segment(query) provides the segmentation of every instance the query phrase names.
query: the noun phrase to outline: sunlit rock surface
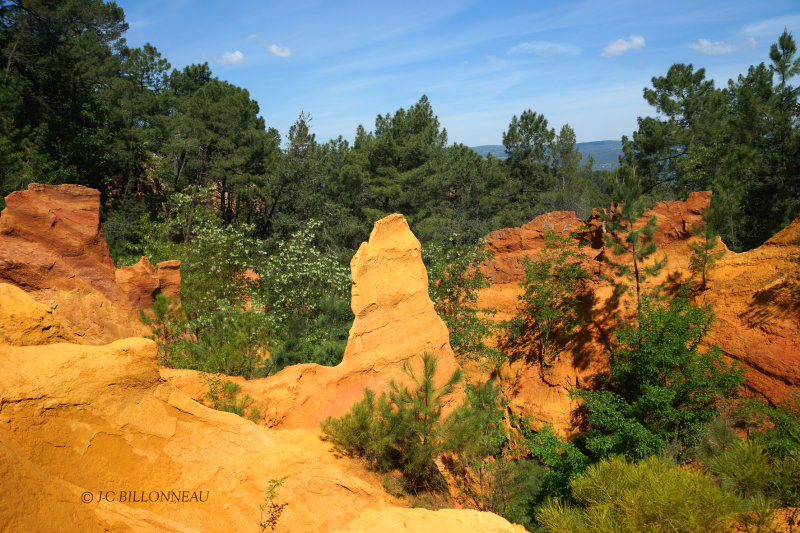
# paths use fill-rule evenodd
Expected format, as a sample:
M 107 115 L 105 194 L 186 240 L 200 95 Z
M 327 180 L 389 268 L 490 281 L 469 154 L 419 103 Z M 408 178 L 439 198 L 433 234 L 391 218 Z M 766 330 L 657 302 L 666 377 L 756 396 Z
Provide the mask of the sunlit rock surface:
M 115 270 L 100 224 L 100 193 L 96 190 L 76 185 L 52 185 L 30 184 L 27 190 L 13 192 L 5 198 L 6 206 L 0 215 L 0 280 L 21 288 L 37 301 L 50 307 L 55 318 L 83 344 L 101 344 L 125 337 L 148 334 L 149 330 L 138 321 L 138 310 L 152 305 L 153 298 L 160 290 L 178 300 L 180 293 L 179 262 L 169 262 L 156 273 L 146 258 L 136 266 Z

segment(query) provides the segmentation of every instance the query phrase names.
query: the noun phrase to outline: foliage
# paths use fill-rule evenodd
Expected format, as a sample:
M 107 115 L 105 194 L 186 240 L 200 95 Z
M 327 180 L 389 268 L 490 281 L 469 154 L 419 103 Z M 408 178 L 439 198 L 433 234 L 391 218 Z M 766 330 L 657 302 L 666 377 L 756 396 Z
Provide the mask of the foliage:
M 290 319 L 285 329 L 281 331 L 284 336 L 275 338 L 267 374 L 274 373 L 289 365 L 301 363 L 315 363 L 327 366 L 335 366 L 341 362 L 347 343 L 349 326 L 352 322 L 352 312 L 348 300 L 342 297 L 329 296 L 317 303 L 318 311 L 308 319 L 296 318 Z
M 337 450 L 363 456 L 376 470 L 385 471 L 400 467 L 413 491 L 425 488 L 437 488 L 442 482 L 434 461 L 445 450 L 441 416 L 442 400 L 461 379 L 460 371 L 456 370 L 442 386 L 437 387 L 434 382 L 437 364 L 436 358 L 428 353 L 421 357 L 423 369 L 421 377 L 414 375 L 407 361 L 403 368 L 413 388 L 408 388 L 392 380 L 388 392 L 376 397 L 373 391 L 365 389 L 365 398 L 353 406 L 349 413 L 338 419 L 329 418 L 322 422 L 322 428 Z
M 186 318 L 180 305 L 164 294 L 157 294 L 149 313 L 144 310 L 139 310 L 139 318 L 142 323 L 151 328 L 153 332 L 152 338 L 157 342 L 160 363 L 170 367 L 176 354 L 176 344 L 181 338 L 186 326 Z
M 455 454 L 458 459 L 455 463 L 457 477 L 462 493 L 470 498 L 479 509 L 494 512 L 518 523 L 526 523 L 528 506 L 539 495 L 543 470 L 537 463 L 513 458 L 508 450 L 510 437 L 504 423 L 506 402 L 502 401 L 500 387 L 491 380 L 479 386 L 466 385 L 466 401 L 457 408 L 446 421 L 444 431 L 446 449 Z
M 556 499 L 550 500 L 538 510 L 536 517 L 545 531 L 563 533 L 569 532 L 584 533 L 615 531 L 637 533 L 642 531 L 663 532 L 727 532 L 733 529 L 740 502 L 734 494 L 725 492 L 718 487 L 711 476 L 705 473 L 677 466 L 665 459 L 655 456 L 633 464 L 622 457 L 614 457 L 589 467 L 583 475 L 572 482 L 572 496 L 578 504 L 573 506 Z
M 185 339 L 181 342 L 182 355 L 171 362 L 176 366 L 195 369 L 205 372 L 242 376 L 246 379 L 267 375 L 269 340 L 269 326 L 262 313 L 257 311 L 235 311 L 228 314 L 216 314 L 211 317 L 209 323 L 196 333 L 195 340 Z
M 321 303 L 327 298 L 345 298 L 350 288 L 349 272 L 346 268 L 322 253 L 314 244 L 315 232 L 322 226 L 319 220 L 309 220 L 303 228 L 294 232 L 288 240 L 278 243 L 275 251 L 269 254 L 258 264 L 257 269 L 260 275 L 254 305 L 264 310 L 274 330 L 285 337 L 289 322 L 293 320 L 311 321 L 320 310 Z M 319 342 L 321 338 L 311 338 L 308 342 Z
M 511 322 L 512 337 L 521 337 L 535 341 L 537 349 L 536 358 L 543 368 L 551 367 L 557 356 L 560 345 L 575 329 L 580 323 L 578 308 L 580 291 L 583 280 L 590 276 L 580 264 L 587 257 L 573 243 L 572 236 L 561 236 L 550 230 L 543 233 L 545 247 L 534 259 L 524 258 L 522 264 L 525 274 L 523 283 L 524 293 L 518 297 L 524 302 L 521 311 Z
M 582 407 L 589 430 L 586 436 L 586 447 L 597 459 L 618 453 L 630 458 L 642 458 L 665 449 L 672 442 L 682 446 L 691 445 L 701 431 L 703 424 L 717 415 L 720 401 L 734 395 L 743 379 L 742 370 L 734 363 L 726 362 L 715 347 L 701 353 L 700 347 L 713 321 L 713 315 L 709 306 L 698 306 L 690 303 L 685 286 L 680 295 L 668 302 L 659 303 L 650 298 L 644 298 L 638 325 L 625 325 L 617 331 L 617 346 L 610 355 L 610 371 L 598 377 L 604 387 L 596 392 L 575 390 L 571 394 L 583 401 Z
M 712 189 L 712 221 L 730 248 L 738 252 L 758 246 L 792 220 L 800 208 L 800 167 L 798 161 L 800 138 L 798 97 L 800 93 L 789 81 L 800 71 L 800 62 L 793 37 L 785 30 L 770 48 L 770 64 L 759 63 L 729 82 L 726 88 L 716 88 L 711 80 L 706 79 L 704 69 L 682 64 L 672 65 L 665 76 L 652 78 L 652 87 L 644 90 L 645 100 L 656 109 L 657 117 L 640 117 L 638 130 L 631 140 L 622 138 L 626 163 L 636 167 L 642 179 L 645 192 L 663 191 L 681 198 L 691 191 Z
M 457 236 L 453 235 L 449 242 L 443 243 L 433 241 L 423 248 L 423 255 L 428 267 L 429 292 L 437 312 L 447 325 L 450 336 L 450 343 L 457 357 L 480 361 L 494 367 L 502 363 L 503 359 L 499 351 L 484 344 L 484 340 L 494 332 L 496 326 L 489 316 L 495 313 L 493 309 L 477 307 L 478 291 L 491 284 L 478 267 L 485 261 L 491 259 L 492 255 L 484 239 L 473 245 L 461 245 L 455 242 Z
M 700 238 L 700 242 L 693 242 L 689 243 L 689 247 L 692 253 L 689 264 L 691 272 L 701 275 L 700 291 L 706 289 L 708 273 L 714 266 L 717 260 L 725 254 L 724 250 L 714 251 L 719 245 L 719 235 L 714 228 L 710 221 L 709 211 L 706 211 L 702 216 L 703 223 L 691 226 L 692 233 Z
M 574 443 L 563 439 L 556 435 L 551 425 L 545 425 L 537 431 L 530 430 L 530 420 L 524 419 L 518 419 L 515 425 L 521 433 L 524 447 L 527 448 L 532 457 L 546 468 L 542 481 L 542 495 L 560 498 L 568 498 L 570 483 L 586 469 L 589 463 L 588 459 Z
M 740 402 L 738 413 L 740 424 L 743 424 L 748 433 L 748 440 L 744 443 L 737 440 L 733 445 L 709 455 L 707 462 L 712 472 L 723 474 L 737 490 L 742 488 L 748 493 L 761 492 L 767 498 L 775 501 L 784 506 L 798 506 L 800 502 L 800 393 L 795 393 L 772 407 L 758 400 L 747 400 Z M 763 479 L 749 473 L 753 466 L 750 461 L 755 465 L 766 463 Z M 751 488 L 754 483 L 760 483 L 755 489 Z M 758 457 L 758 461 L 753 461 L 750 456 Z
M 279 479 L 273 478 L 268 481 L 268 487 L 264 497 L 264 502 L 259 505 L 259 528 L 261 533 L 268 531 L 275 531 L 278 523 L 283 512 L 288 505 L 286 502 L 281 504 L 276 503 L 277 491 L 289 476 L 285 476 Z
M 635 169 L 631 169 L 629 177 L 624 175 L 625 169 L 620 169 L 620 178 L 616 181 L 613 192 L 615 201 L 619 202 L 617 208 L 610 211 L 604 218 L 605 229 L 604 240 L 612 255 L 630 257 L 631 265 L 626 262 L 614 262 L 610 257 L 606 258 L 618 275 L 627 279 L 635 286 L 637 301 L 637 317 L 641 311 L 642 290 L 641 285 L 647 278 L 658 274 L 666 264 L 666 258 L 645 265 L 645 261 L 656 253 L 657 247 L 654 238 L 657 222 L 655 215 L 651 216 L 644 225 L 636 228 L 636 222 L 649 206 L 649 199 L 643 195 L 640 182 L 636 180 Z M 618 290 L 624 292 L 628 287 L 617 286 Z
M 507 131 L 503 135 L 503 144 L 506 150 L 507 157 L 506 162 L 509 167 L 510 177 L 516 181 L 524 197 L 535 199 L 535 194 L 549 190 L 552 186 L 554 180 L 549 168 L 553 142 L 555 138 L 555 131 L 548 128 L 548 122 L 545 117 L 529 109 L 521 113 L 519 117 L 513 115 Z
M 241 391 L 241 386 L 233 382 L 225 380 L 212 375 L 206 375 L 206 381 L 209 389 L 205 396 L 211 403 L 212 408 L 218 410 L 233 413 L 245 417 L 255 423 L 257 423 L 261 417 L 260 411 L 256 408 L 251 406 L 254 402 L 253 398 L 246 394 L 240 400 L 238 396 Z

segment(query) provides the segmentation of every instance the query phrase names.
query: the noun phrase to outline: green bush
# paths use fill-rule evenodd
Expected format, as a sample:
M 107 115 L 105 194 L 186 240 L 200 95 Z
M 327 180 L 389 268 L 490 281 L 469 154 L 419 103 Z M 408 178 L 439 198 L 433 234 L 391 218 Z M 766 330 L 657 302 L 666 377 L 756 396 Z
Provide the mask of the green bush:
M 422 254 L 427 268 L 430 296 L 437 312 L 447 326 L 450 334 L 450 343 L 457 357 L 477 361 L 491 368 L 499 366 L 505 359 L 497 349 L 485 345 L 484 340 L 495 332 L 496 326 L 489 316 L 495 313 L 494 309 L 477 307 L 478 291 L 491 283 L 479 269 L 480 264 L 493 256 L 485 240 L 481 240 L 474 244 L 459 244 L 457 235 L 451 235 L 448 242 L 430 241 L 423 247 Z
M 773 407 L 756 400 L 742 400 L 735 413 L 739 424 L 744 424 L 748 430 L 748 440 L 741 439 L 734 435 L 724 437 L 725 445 L 719 445 L 719 434 L 726 431 L 734 433 L 729 424 L 716 423 L 720 428 L 712 431 L 702 440 L 700 456 L 706 464 L 709 471 L 715 475 L 723 486 L 751 499 L 762 498 L 774 502 L 774 506 L 793 507 L 800 505 L 800 395 L 795 395 Z
M 268 362 L 267 352 L 270 344 L 268 326 L 262 312 L 254 311 L 235 311 L 228 315 L 222 314 L 211 315 L 208 325 L 199 331 L 194 339 L 188 338 L 181 339 L 171 362 L 173 366 L 193 369 L 210 373 L 220 373 L 228 375 L 239 375 L 248 379 L 266 375 Z
M 572 236 L 561 236 L 551 230 L 544 233 L 544 248 L 534 259 L 524 258 L 522 264 L 525 274 L 523 283 L 524 293 L 519 297 L 523 305 L 521 312 L 511 322 L 511 338 L 521 337 L 526 340 L 533 340 L 535 347 L 534 359 L 544 368 L 552 367 L 563 343 L 581 322 L 578 315 L 579 297 L 583 280 L 589 277 L 588 273 L 580 264 L 587 256 L 573 246 Z
M 575 444 L 558 437 L 550 425 L 546 425 L 537 431 L 530 430 L 530 421 L 518 419 L 515 424 L 522 436 L 522 443 L 528 450 L 533 458 L 546 468 L 542 481 L 542 496 L 547 496 L 563 498 L 570 496 L 570 482 L 585 471 L 589 463 L 588 459 Z
M 251 405 L 255 402 L 250 395 L 245 394 L 244 397 L 240 398 L 241 386 L 233 382 L 225 380 L 215 376 L 206 376 L 206 378 L 209 389 L 205 396 L 211 403 L 212 408 L 218 410 L 233 413 L 246 418 L 256 423 L 260 420 L 261 414 L 259 410 Z
M 494 512 L 516 523 L 525 524 L 530 521 L 529 510 L 541 492 L 544 469 L 537 461 L 521 460 L 511 457 L 510 446 L 511 436 L 506 426 L 506 402 L 501 399 L 501 388 L 492 380 L 480 385 L 467 385 L 466 390 L 466 401 L 453 412 L 445 423 L 445 449 L 457 455 L 458 461 L 454 461 L 454 472 L 463 494 L 470 498 L 479 509 Z
M 695 444 L 706 423 L 717 415 L 722 400 L 734 396 L 743 380 L 743 373 L 739 366 L 724 359 L 717 349 L 699 350 L 713 320 L 711 307 L 694 305 L 688 298 L 688 288 L 684 286 L 678 296 L 667 302 L 660 302 L 651 297 L 643 297 L 638 325 L 624 325 L 617 332 L 617 345 L 610 355 L 610 371 L 598 377 L 604 388 L 597 391 L 573 390 L 572 395 L 583 400 L 582 407 L 588 427 L 585 446 L 598 460 L 613 454 L 621 454 L 631 458 L 642 458 L 674 446 L 681 448 Z
M 457 370 L 442 387 L 434 386 L 437 361 L 434 356 L 426 354 L 422 356 L 423 372 L 421 377 L 414 376 L 407 361 L 403 369 L 414 385 L 411 389 L 391 381 L 389 392 L 376 397 L 373 391 L 365 389 L 365 398 L 353 406 L 350 412 L 339 419 L 327 418 L 322 424 L 322 429 L 338 451 L 362 456 L 376 469 L 382 471 L 398 468 L 402 470 L 412 491 L 442 487 L 442 480 L 434 461 L 445 449 L 441 413 L 441 398 L 450 393 L 462 377 Z
M 709 532 L 730 532 L 733 528 L 741 502 L 735 494 L 724 492 L 707 473 L 680 467 L 663 458 L 651 457 L 638 463 L 632 463 L 621 457 L 614 457 L 589 467 L 583 475 L 572 482 L 572 496 L 578 504 L 572 505 L 556 499 L 550 500 L 537 511 L 536 518 L 545 531 L 562 533 L 651 532 Z

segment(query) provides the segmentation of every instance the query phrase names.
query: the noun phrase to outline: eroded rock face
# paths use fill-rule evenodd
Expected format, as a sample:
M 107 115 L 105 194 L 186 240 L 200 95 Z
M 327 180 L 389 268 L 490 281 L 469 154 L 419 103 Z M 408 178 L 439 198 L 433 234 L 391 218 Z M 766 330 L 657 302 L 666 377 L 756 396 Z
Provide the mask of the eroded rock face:
M 364 387 L 380 392 L 386 390 L 390 381 L 408 382 L 402 366 L 407 360 L 416 375 L 421 375 L 421 353 L 431 353 L 438 357 L 437 383 L 444 383 L 458 367 L 449 343 L 449 335 L 446 326 L 436 313 L 428 293 L 427 273 L 421 258 L 421 246 L 402 215 L 395 214 L 376 222 L 368 242 L 363 243 L 351 261 L 352 285 L 351 307 L 355 316 L 342 362 L 337 367 L 326 367 L 314 364 L 293 365 L 268 378 L 247 381 L 230 377 L 242 386 L 243 392 L 251 395 L 264 416 L 263 421 L 268 427 L 285 428 L 315 428 L 328 416 L 338 417 L 346 413 L 354 403 L 362 399 Z M 192 371 L 163 369 L 162 374 L 199 400 L 205 389 L 197 384 L 199 377 Z M 446 408 L 452 407 L 460 397 L 457 392 L 447 403 Z
M 726 355 L 743 363 L 746 370 L 747 387 L 772 402 L 781 399 L 800 386 L 800 246 L 796 243 L 800 235 L 800 215 L 793 222 L 758 248 L 740 254 L 729 253 L 719 261 L 712 274 L 709 290 L 703 293 L 699 299 L 712 305 L 716 316 L 715 325 L 708 338 L 708 342 L 718 345 Z
M 155 343 L 145 339 L 125 339 L 100 347 L 65 344 L 36 347 L 0 347 L 0 389 L 3 401 L 0 410 L 0 469 L 3 494 L 15 494 L 9 505 L 0 506 L 0 520 L 13 531 L 46 531 L 57 517 L 61 531 L 92 531 L 104 528 L 179 531 L 244 531 L 257 528 L 259 511 L 269 480 L 288 476 L 279 492 L 281 502 L 289 503 L 281 522 L 298 531 L 329 531 L 345 524 L 366 508 L 382 508 L 393 501 L 368 474 L 348 460 L 334 457 L 315 431 L 273 432 L 234 415 L 204 408 L 158 378 Z M 121 499 L 120 491 L 174 491 L 205 492 L 203 503 L 148 502 L 139 503 L 99 501 L 99 491 L 115 491 L 116 500 Z M 92 492 L 92 504 L 82 503 L 81 494 Z
M 20 346 L 27 345 L 39 345 L 63 342 L 74 342 L 75 338 L 53 317 L 52 309 L 35 301 L 19 287 L 5 283 L 0 283 L 0 344 Z
M 146 259 L 135 266 L 116 270 L 108 250 L 100 224 L 100 192 L 77 185 L 52 185 L 30 184 L 27 191 L 15 191 L 6 197 L 6 207 L 0 214 L 0 281 L 15 285 L 31 295 L 35 300 L 52 308 L 54 317 L 82 343 L 101 344 L 124 337 L 148 334 L 149 330 L 138 321 L 138 309 L 149 307 L 155 294 L 160 291 L 179 296 L 180 286 L 178 264 L 169 261 L 162 272 L 156 272 Z
M 148 259 L 142 256 L 139 262 L 134 265 L 121 267 L 115 271 L 115 282 L 127 296 L 129 303 L 133 309 L 150 309 L 157 295 L 162 293 L 176 301 L 180 301 L 181 282 L 180 273 L 180 261 L 176 260 L 159 262 L 155 269 Z
M 586 241 L 584 268 L 592 275 L 583 311 L 589 322 L 570 339 L 551 368 L 544 370 L 530 356 L 534 347 L 523 342 L 503 345 L 503 351 L 515 361 L 500 370 L 505 392 L 515 410 L 532 415 L 540 424 L 551 423 L 561 434 L 568 434 L 575 428 L 571 415 L 577 405 L 568 398 L 568 389 L 575 387 L 591 387 L 594 374 L 607 368 L 607 355 L 618 323 L 617 316 L 629 316 L 633 307 L 633 292 L 619 302 L 614 296 L 611 283 L 602 279 L 615 276 L 604 260 L 609 251 L 603 245 L 603 226 L 598 212 L 583 224 L 572 213 L 556 212 L 540 216 L 520 228 L 499 230 L 487 236 L 495 258 L 480 267 L 494 284 L 480 293 L 479 305 L 498 309 L 497 320 L 509 320 L 519 311 L 522 277 L 521 258 L 534 256 L 544 247 L 542 234 L 549 229 L 565 235 L 584 224 L 575 241 Z M 800 287 L 796 257 L 800 251 L 795 241 L 800 231 L 800 219 L 755 250 L 740 254 L 729 252 L 722 242 L 717 249 L 727 252 L 711 272 L 708 290 L 699 294 L 696 299 L 713 304 L 717 320 L 707 342 L 721 346 L 724 354 L 745 364 L 748 388 L 772 401 L 777 400 L 800 382 Z M 667 255 L 667 265 L 660 275 L 645 283 L 644 291 L 662 283 L 672 290 L 691 276 L 689 267 L 691 227 L 699 222 L 712 197 L 710 192 L 691 193 L 685 202 L 659 202 L 637 222 L 641 226 L 654 214 L 658 222 L 654 239 L 658 245 L 657 259 Z M 613 257 L 616 262 L 630 262 L 629 257 Z
M 271 480 L 283 480 L 274 502 L 286 505 L 278 523 L 278 531 L 326 532 L 344 528 L 349 531 L 410 531 L 414 530 L 511 532 L 519 531 L 497 516 L 469 511 L 424 511 L 392 507 L 400 502 L 383 491 L 379 478 L 354 461 L 333 454 L 316 430 L 270 430 L 232 414 L 212 410 L 200 405 L 159 377 L 155 342 L 131 337 L 101 347 L 62 343 L 43 346 L 0 346 L 0 491 L 7 496 L 0 508 L 0 524 L 9 532 L 50 531 L 54 526 L 60 531 L 158 531 L 189 532 L 258 530 L 260 508 Z

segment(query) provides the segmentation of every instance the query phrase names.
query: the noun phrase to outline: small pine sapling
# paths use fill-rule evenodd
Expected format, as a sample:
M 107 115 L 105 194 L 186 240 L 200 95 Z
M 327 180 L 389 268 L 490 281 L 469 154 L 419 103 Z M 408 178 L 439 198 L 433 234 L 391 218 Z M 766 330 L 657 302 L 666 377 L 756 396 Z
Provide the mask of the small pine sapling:
M 692 252 L 689 265 L 692 272 L 701 276 L 700 292 L 706 290 L 708 277 L 710 271 L 719 259 L 724 255 L 725 251 L 721 250 L 715 251 L 720 245 L 719 234 L 710 222 L 710 214 L 707 209 L 702 216 L 703 223 L 699 224 L 693 225 L 691 229 L 693 235 L 699 237 L 699 241 L 689 243 L 689 247 Z
M 615 199 L 619 202 L 619 206 L 608 213 L 604 220 L 606 232 L 604 238 L 606 245 L 614 256 L 630 256 L 632 264 L 608 261 L 614 268 L 617 275 L 625 278 L 635 285 L 637 302 L 637 318 L 641 312 L 641 286 L 646 279 L 657 275 L 666 265 L 666 258 L 655 260 L 647 266 L 644 262 L 657 251 L 657 245 L 653 238 L 658 224 L 655 215 L 651 216 L 644 225 L 636 227 L 636 222 L 644 213 L 648 204 L 642 193 L 641 186 L 635 179 L 635 168 L 629 180 L 621 180 L 616 183 L 614 189 Z M 624 291 L 626 287 L 618 285 L 618 290 Z

